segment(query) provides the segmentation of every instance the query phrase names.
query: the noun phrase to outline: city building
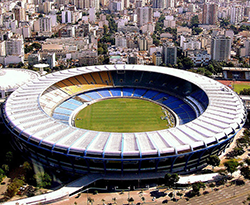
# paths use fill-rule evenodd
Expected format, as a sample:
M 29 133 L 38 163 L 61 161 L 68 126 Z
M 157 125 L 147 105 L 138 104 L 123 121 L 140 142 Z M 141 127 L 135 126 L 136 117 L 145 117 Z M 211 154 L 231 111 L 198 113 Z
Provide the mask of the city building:
M 194 66 L 199 66 L 208 65 L 210 60 L 211 60 L 211 55 L 206 52 L 208 51 L 204 50 L 190 50 L 192 51 L 187 51 L 186 54 L 193 62 L 194 64 Z
M 15 20 L 19 21 L 17 22 L 21 21 L 26 20 L 26 18 L 25 9 L 21 7 L 16 5 L 13 10 L 15 16 Z
M 229 37 L 221 36 L 216 36 L 212 38 L 211 45 L 211 56 L 212 60 L 222 61 L 226 61 L 230 59 L 231 51 L 231 39 Z
M 240 5 L 234 5 L 231 7 L 230 14 L 231 12 L 230 19 L 230 23 L 237 25 L 238 24 L 243 20 L 244 10 L 244 8 Z
M 158 66 L 162 64 L 162 54 L 159 52 L 154 52 L 152 55 L 152 60 L 154 65 Z
M 66 11 L 62 11 L 62 23 L 73 23 L 73 12 L 69 10 L 64 10 Z
M 126 35 L 122 34 L 117 34 L 115 37 L 115 46 L 117 47 L 121 47 L 126 48 L 127 46 L 127 42 Z
M 162 52 L 163 58 L 163 63 L 166 65 L 170 64 L 173 65 L 177 63 L 177 50 L 176 46 L 175 46 L 172 44 L 165 44 L 164 43 Z
M 141 7 L 137 8 L 137 25 L 140 27 L 148 23 L 148 22 L 152 22 L 153 20 L 153 9 L 149 7 Z
M 38 32 L 42 34 L 47 32 L 51 32 L 52 30 L 51 22 L 51 18 L 49 17 L 41 17 L 36 21 L 34 23 L 34 31 Z
M 202 20 L 202 24 L 215 25 L 217 24 L 218 20 L 218 4 L 212 4 L 206 3 L 203 5 Z

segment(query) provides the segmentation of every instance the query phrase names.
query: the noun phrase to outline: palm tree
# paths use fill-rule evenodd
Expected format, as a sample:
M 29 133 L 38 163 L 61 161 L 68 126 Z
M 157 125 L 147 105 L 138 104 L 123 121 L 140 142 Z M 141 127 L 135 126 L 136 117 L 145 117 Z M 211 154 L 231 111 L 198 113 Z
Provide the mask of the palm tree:
M 103 205 L 105 204 L 105 199 L 102 199 Z

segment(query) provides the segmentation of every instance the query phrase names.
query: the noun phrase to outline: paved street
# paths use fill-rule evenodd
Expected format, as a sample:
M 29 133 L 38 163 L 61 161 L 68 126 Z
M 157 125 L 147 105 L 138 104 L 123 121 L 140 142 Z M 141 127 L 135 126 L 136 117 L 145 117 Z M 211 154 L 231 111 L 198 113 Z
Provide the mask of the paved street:
M 233 205 L 244 204 L 241 202 L 245 200 L 250 192 L 250 183 L 246 181 L 246 184 L 242 186 L 237 186 L 233 185 L 228 187 L 227 186 L 221 187 L 217 191 L 213 190 L 212 192 L 210 187 L 205 189 L 210 193 L 203 195 L 204 190 L 201 190 L 201 196 L 197 196 L 192 198 L 187 201 L 185 199 L 181 199 L 177 202 L 170 201 L 170 198 L 167 196 L 160 197 L 155 200 L 157 201 L 152 202 L 152 196 L 149 194 L 154 190 L 148 190 L 144 191 L 142 195 L 145 197 L 145 204 L 149 204 L 156 205 L 163 204 L 162 202 L 167 199 L 168 203 L 166 204 L 170 204 L 187 205 L 185 204 L 194 205 L 218 205 L 216 204 L 225 205 Z M 77 205 L 87 205 L 87 197 L 90 197 L 94 199 L 93 205 L 103 205 L 102 199 L 104 199 L 106 204 L 113 202 L 111 198 L 116 198 L 117 205 L 127 204 L 127 197 L 134 197 L 134 204 L 137 204 L 138 202 L 142 202 L 139 191 L 132 191 L 130 192 L 124 192 L 124 195 L 117 192 L 113 193 L 100 193 L 96 195 L 88 193 L 82 193 L 79 198 L 75 197 L 71 197 L 70 199 L 60 202 L 54 203 L 54 205 L 67 205 L 77 203 Z M 162 192 L 169 193 L 170 191 L 161 190 L 158 192 Z

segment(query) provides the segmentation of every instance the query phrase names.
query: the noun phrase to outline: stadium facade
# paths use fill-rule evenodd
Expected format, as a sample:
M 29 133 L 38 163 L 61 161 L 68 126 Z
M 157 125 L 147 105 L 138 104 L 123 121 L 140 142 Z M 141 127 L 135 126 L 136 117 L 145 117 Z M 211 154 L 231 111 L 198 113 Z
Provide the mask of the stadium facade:
M 39 78 L 17 89 L 6 101 L 2 109 L 3 121 L 13 135 L 13 141 L 20 150 L 32 158 L 48 166 L 74 173 L 116 173 L 121 174 L 130 173 L 135 174 L 153 172 L 172 172 L 185 173 L 197 170 L 205 166 L 209 155 L 215 154 L 219 155 L 228 147 L 237 133 L 245 123 L 247 112 L 238 95 L 229 88 L 209 78 L 190 72 L 163 67 L 134 65 L 106 65 L 83 67 L 53 73 Z M 133 133 L 118 133 L 81 129 L 74 127 L 74 117 L 77 112 L 90 104 L 99 100 L 109 99 L 114 97 L 123 97 L 138 98 L 155 102 L 169 109 L 175 117 L 175 127 L 163 130 L 150 131 Z

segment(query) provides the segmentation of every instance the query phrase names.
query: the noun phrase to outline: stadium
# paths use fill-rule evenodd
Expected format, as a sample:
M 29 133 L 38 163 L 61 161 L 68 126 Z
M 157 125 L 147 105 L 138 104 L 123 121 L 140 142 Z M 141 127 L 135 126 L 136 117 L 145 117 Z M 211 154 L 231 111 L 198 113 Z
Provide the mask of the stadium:
M 47 166 L 77 174 L 92 173 L 136 174 L 147 173 L 188 173 L 204 167 L 207 163 L 208 156 L 214 154 L 221 155 L 230 144 L 237 133 L 245 123 L 247 112 L 238 95 L 229 88 L 209 78 L 190 72 L 163 67 L 136 65 L 104 65 L 98 66 L 81 67 L 57 72 L 36 79 L 24 85 L 11 94 L 2 107 L 2 113 L 5 124 L 13 135 L 13 142 L 20 151 Z M 158 105 L 165 116 L 158 117 L 169 125 L 161 129 L 148 129 L 137 131 L 126 130 L 122 132 L 99 128 L 80 128 L 75 126 L 78 120 L 86 121 L 90 119 L 79 119 L 78 114 L 84 109 L 95 104 L 114 99 L 136 99 Z M 121 118 L 117 119 L 114 115 L 115 121 L 120 121 L 125 125 Z M 97 113 L 98 119 L 102 114 Z M 149 121 L 148 124 L 154 123 Z

